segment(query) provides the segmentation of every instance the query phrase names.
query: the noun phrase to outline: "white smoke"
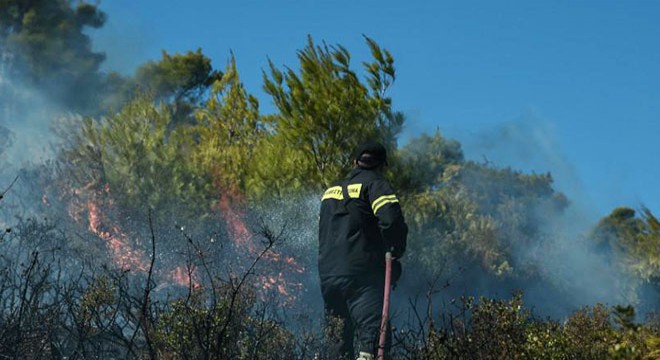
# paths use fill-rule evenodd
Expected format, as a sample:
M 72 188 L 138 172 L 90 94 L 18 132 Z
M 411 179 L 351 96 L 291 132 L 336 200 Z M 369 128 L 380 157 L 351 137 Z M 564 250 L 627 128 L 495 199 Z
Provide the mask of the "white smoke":
M 601 216 L 590 204 L 590 199 L 576 169 L 565 155 L 553 124 L 533 114 L 527 114 L 516 120 L 486 129 L 481 133 L 461 139 L 467 157 L 487 162 L 498 167 L 509 167 L 529 173 L 550 173 L 554 179 L 553 189 L 567 195 L 570 204 L 560 216 L 541 208 L 533 210 L 545 239 L 539 239 L 539 247 L 524 249 L 514 249 L 517 260 L 535 267 L 547 282 L 530 289 L 525 289 L 525 296 L 531 305 L 542 313 L 559 315 L 568 314 L 581 306 L 602 303 L 609 305 L 630 304 L 638 305 L 645 300 L 639 298 L 631 278 L 602 254 L 596 252 L 588 236 Z M 551 287 L 561 290 L 561 298 L 550 298 Z
M 1 136 L 0 142 L 5 146 L 0 146 L 2 167 L 2 174 L 15 173 L 21 168 L 31 165 L 41 164 L 53 158 L 54 154 L 53 148 L 54 138 L 50 130 L 51 123 L 58 115 L 62 113 L 62 109 L 37 90 L 22 83 L 19 79 L 12 75 L 13 55 L 5 50 L 0 50 L 0 126 L 6 129 Z

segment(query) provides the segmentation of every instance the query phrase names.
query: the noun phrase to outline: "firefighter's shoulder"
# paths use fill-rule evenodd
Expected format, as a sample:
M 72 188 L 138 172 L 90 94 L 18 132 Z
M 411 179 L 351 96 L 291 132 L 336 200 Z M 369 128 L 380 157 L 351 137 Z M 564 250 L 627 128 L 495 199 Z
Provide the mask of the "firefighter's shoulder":
M 373 212 L 376 216 L 380 210 L 388 205 L 398 205 L 399 201 L 397 196 L 389 182 L 383 178 L 378 178 L 371 182 L 369 186 L 369 200 Z

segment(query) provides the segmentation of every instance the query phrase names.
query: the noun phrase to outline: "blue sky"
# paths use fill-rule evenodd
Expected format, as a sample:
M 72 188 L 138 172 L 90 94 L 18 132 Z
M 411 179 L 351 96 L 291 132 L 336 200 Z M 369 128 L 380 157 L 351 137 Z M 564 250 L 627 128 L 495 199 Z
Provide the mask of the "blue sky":
M 96 48 L 107 53 L 106 68 L 129 73 L 145 61 L 159 59 L 161 50 L 178 53 L 199 48 L 222 70 L 233 50 L 246 88 L 260 99 L 262 112 L 272 112 L 272 105 L 261 89 L 263 71 L 269 58 L 277 65 L 297 66 L 296 51 L 305 46 L 308 33 L 316 40 L 346 46 L 352 54 L 356 67 L 369 56 L 362 34 L 368 35 L 394 54 L 398 78 L 391 92 L 395 107 L 409 116 L 402 142 L 418 133 L 438 130 L 462 143 L 468 158 L 539 173 L 552 172 L 558 188 L 598 217 L 606 214 L 616 206 L 648 207 L 660 215 L 660 155 L 656 143 L 660 133 L 660 1 L 388 1 L 205 1 L 105 0 L 100 7 L 110 15 L 105 28 L 93 32 Z

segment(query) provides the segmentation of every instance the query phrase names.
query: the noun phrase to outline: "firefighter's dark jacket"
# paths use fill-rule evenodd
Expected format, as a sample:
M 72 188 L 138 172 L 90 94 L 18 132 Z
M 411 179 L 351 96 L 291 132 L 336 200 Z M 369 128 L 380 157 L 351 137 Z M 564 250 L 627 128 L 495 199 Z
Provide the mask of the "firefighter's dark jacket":
M 356 168 L 343 180 L 334 184 L 324 192 L 321 205 L 319 225 L 319 274 L 321 278 L 336 276 L 349 276 L 384 271 L 384 257 L 387 247 L 391 248 L 394 257 L 400 257 L 406 249 L 407 226 L 404 220 L 398 199 L 392 188 L 379 171 Z

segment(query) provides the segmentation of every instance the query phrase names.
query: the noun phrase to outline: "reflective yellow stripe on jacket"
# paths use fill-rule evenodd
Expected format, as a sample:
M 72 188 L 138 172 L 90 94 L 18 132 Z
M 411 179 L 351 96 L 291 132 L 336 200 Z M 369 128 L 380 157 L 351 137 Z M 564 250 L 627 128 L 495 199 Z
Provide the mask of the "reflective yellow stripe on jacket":
M 393 195 L 384 195 L 376 199 L 372 204 L 372 209 L 374 213 L 375 215 L 379 209 L 383 206 L 387 204 L 393 203 L 397 203 L 399 202 L 396 196 L 397 195 L 391 194 Z

